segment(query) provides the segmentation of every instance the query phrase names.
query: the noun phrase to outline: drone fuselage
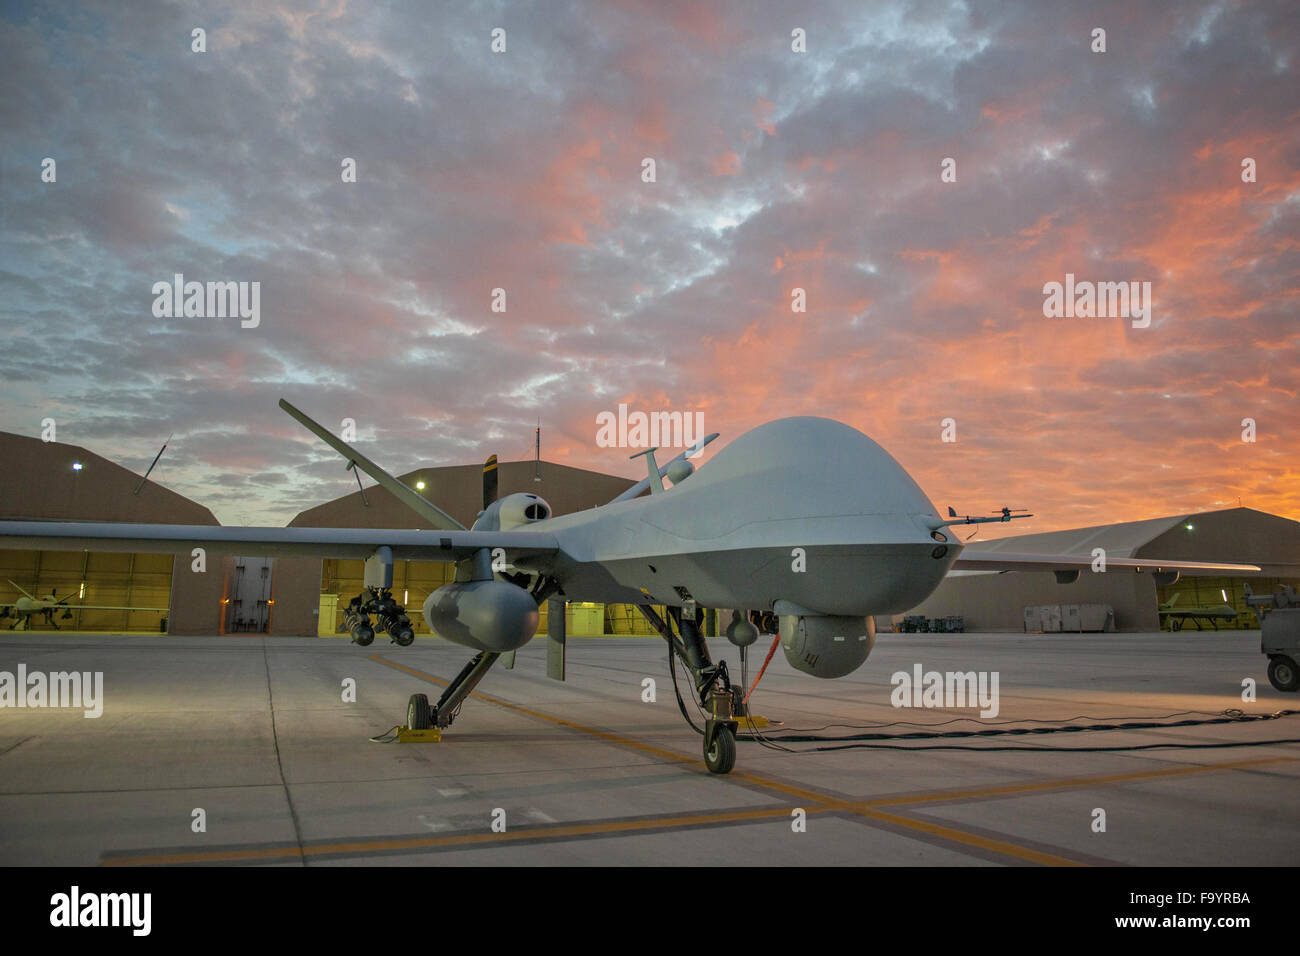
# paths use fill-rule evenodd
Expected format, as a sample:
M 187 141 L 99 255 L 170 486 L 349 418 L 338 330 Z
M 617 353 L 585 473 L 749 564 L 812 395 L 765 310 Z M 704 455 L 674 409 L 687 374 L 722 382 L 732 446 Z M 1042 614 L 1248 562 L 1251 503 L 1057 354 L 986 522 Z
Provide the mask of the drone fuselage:
M 848 426 L 822 418 L 788 418 L 762 425 L 728 445 L 697 473 L 660 493 L 538 522 L 527 527 L 551 534 L 559 545 L 559 559 L 549 561 L 549 573 L 559 580 L 569 601 L 682 605 L 692 600 L 703 606 L 770 610 L 780 600 L 815 614 L 853 616 L 902 612 L 922 602 L 940 583 L 962 548 L 950 533 L 932 529 L 938 512 L 905 470 L 873 440 Z

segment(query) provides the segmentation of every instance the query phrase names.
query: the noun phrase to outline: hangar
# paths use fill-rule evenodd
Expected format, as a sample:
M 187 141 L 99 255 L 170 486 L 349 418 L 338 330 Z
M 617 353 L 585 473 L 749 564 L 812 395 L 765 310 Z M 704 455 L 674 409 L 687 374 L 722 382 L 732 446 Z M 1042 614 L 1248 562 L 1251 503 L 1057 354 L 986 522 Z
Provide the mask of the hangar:
M 59 626 L 76 630 L 186 634 L 219 634 L 224 582 L 221 564 L 195 574 L 188 556 L 29 550 L 0 552 L 0 601 L 13 602 L 16 594 L 9 580 L 34 594 L 72 595 L 69 618 L 61 620 Z M 210 510 L 151 481 L 142 484 L 140 476 L 82 447 L 0 432 L 0 458 L 6 465 L 0 472 L 0 511 L 5 518 L 211 525 L 219 524 Z M 81 610 L 77 603 L 140 608 L 161 608 L 170 610 Z
M 213 555 L 205 573 L 193 572 L 189 556 L 53 551 L 0 551 L 0 603 L 17 599 L 9 578 L 34 594 L 70 595 L 71 618 L 59 617 L 61 627 L 74 630 L 199 635 L 253 632 L 292 636 L 338 636 L 339 607 L 362 590 L 363 565 L 360 561 Z M 0 451 L 9 465 L 0 476 L 0 518 L 212 525 L 220 524 L 209 509 L 82 447 L 0 432 Z M 607 503 L 633 484 L 632 480 L 545 461 L 526 460 L 499 463 L 500 495 L 521 491 L 541 495 L 558 515 Z M 430 528 L 430 524 L 381 487 L 368 487 L 299 513 L 289 524 L 295 527 Z M 419 468 L 398 477 L 466 525 L 471 525 L 482 504 L 482 465 Z M 568 631 L 575 636 L 604 634 L 649 635 L 653 630 L 632 606 L 568 605 Z M 452 563 L 407 561 L 394 568 L 394 595 L 417 613 L 426 595 L 454 577 Z M 98 611 L 77 609 L 79 603 L 160 610 Z M 418 613 L 412 614 L 417 635 L 430 633 Z M 546 632 L 546 605 L 542 605 L 539 632 Z
M 1257 628 L 1258 621 L 1245 600 L 1245 584 L 1266 595 L 1282 584 L 1300 588 L 1300 522 L 1244 507 L 984 541 L 982 552 L 1085 554 L 1102 547 L 1109 556 L 1259 564 L 1262 571 L 1251 578 L 1186 577 L 1161 588 L 1150 573 L 1083 574 L 1075 583 L 1059 584 L 1052 573 L 955 572 L 913 613 L 930 617 L 961 616 L 968 631 L 1022 631 L 1028 606 L 1101 604 L 1113 608 L 1116 631 L 1159 631 L 1159 605 L 1174 599 L 1183 607 L 1227 603 L 1238 612 L 1234 620 L 1216 622 L 1214 627 Z M 339 608 L 362 590 L 362 562 L 297 558 L 216 557 L 206 573 L 193 573 L 188 556 L 0 550 L 0 601 L 13 601 L 10 579 L 35 593 L 73 594 L 71 618 L 62 625 L 77 630 L 185 634 L 220 634 L 247 631 L 285 635 L 338 635 Z M 8 466 L 0 476 L 0 518 L 218 525 L 210 510 L 81 447 L 0 432 L 0 450 Z M 500 493 L 531 492 L 546 498 L 557 515 L 601 505 L 631 486 L 632 480 L 550 462 L 526 460 L 499 464 Z M 427 528 L 431 526 L 381 487 L 367 487 L 299 513 L 290 527 Z M 418 468 L 400 476 L 468 527 L 481 507 L 481 465 Z M 631 606 L 569 604 L 568 632 L 573 635 L 649 635 L 652 629 Z M 417 612 L 427 594 L 452 578 L 451 563 L 408 561 L 394 567 L 394 597 Z M 77 609 L 76 603 L 170 610 L 91 611 Z M 417 613 L 412 615 L 417 634 L 430 633 Z M 706 630 L 716 634 L 716 617 L 711 614 Z M 546 628 L 544 604 L 540 632 Z
M 1160 605 L 1174 599 L 1180 607 L 1227 604 L 1239 612 L 1233 620 L 1217 623 L 1218 627 L 1253 629 L 1259 626 L 1253 611 L 1245 602 L 1245 584 L 1257 593 L 1272 593 L 1278 584 L 1300 586 L 1300 522 L 1243 507 L 1036 534 L 1014 536 L 980 543 L 980 551 L 1041 554 L 1088 554 L 1101 547 L 1108 556 L 1256 564 L 1262 572 L 1248 577 L 1183 577 L 1169 586 L 1159 587 L 1151 573 L 1113 572 L 1103 574 L 1083 572 L 1075 583 L 1059 584 L 1052 572 L 955 572 L 923 604 L 909 613 L 931 617 L 962 616 L 967 631 L 1024 631 L 1026 606 L 1099 604 L 1112 606 L 1116 631 L 1149 632 L 1160 630 Z

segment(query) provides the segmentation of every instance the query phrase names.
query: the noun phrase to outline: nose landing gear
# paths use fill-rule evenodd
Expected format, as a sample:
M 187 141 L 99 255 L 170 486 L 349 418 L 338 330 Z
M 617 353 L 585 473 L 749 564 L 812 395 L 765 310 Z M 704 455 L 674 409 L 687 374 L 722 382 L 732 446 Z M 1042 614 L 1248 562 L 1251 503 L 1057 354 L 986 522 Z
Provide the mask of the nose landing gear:
M 668 620 L 663 620 L 651 605 L 638 605 L 640 612 L 669 644 L 670 654 L 680 659 L 693 680 L 699 702 L 708 714 L 703 733 L 703 754 L 706 767 L 711 773 L 726 774 L 733 769 L 736 757 L 737 716 L 743 716 L 740 694 L 731 683 L 725 662 L 712 663 L 700 628 L 703 612 L 692 604 L 684 608 L 667 607 Z
M 736 755 L 736 745 L 734 733 L 734 723 L 729 726 L 710 721 L 714 726 L 714 735 L 710 743 L 706 729 L 706 740 L 704 748 L 705 763 L 710 772 L 721 774 L 729 773 L 734 766 Z

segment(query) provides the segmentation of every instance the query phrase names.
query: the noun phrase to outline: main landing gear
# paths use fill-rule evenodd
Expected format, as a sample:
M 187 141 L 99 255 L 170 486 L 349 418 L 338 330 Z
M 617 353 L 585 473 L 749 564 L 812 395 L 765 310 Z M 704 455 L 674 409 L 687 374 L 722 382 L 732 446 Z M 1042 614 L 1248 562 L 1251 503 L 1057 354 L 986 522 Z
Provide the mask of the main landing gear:
M 413 731 L 436 729 L 443 730 L 450 726 L 458 714 L 461 706 L 497 660 L 503 657 L 501 652 L 481 651 L 466 664 L 445 690 L 435 705 L 431 705 L 426 694 L 412 694 L 408 700 L 406 727 Z M 559 679 L 563 679 L 564 608 L 561 601 L 552 606 L 548 618 L 550 631 L 549 644 L 560 644 Z M 529 592 L 539 606 L 559 591 L 559 584 L 549 577 L 539 577 Z M 514 579 L 507 578 L 511 583 L 521 587 L 527 582 L 526 576 L 519 575 Z M 506 668 L 513 667 L 514 651 L 506 655 Z M 484 550 L 481 567 L 486 568 L 488 559 Z
M 406 726 L 413 730 L 424 730 L 432 728 L 445 729 L 453 722 L 463 701 L 473 690 L 493 664 L 502 655 L 494 652 L 481 652 L 470 660 L 443 693 L 436 705 L 431 706 L 426 694 L 413 694 L 408 701 Z
M 667 606 L 668 619 L 661 618 L 651 605 L 637 605 L 640 612 L 669 644 L 670 652 L 682 661 L 694 684 L 694 689 L 700 704 L 707 715 L 703 736 L 703 755 L 706 766 L 711 773 L 728 774 L 735 766 L 737 718 L 745 715 L 742 700 L 743 688 L 733 688 L 724 660 L 713 664 L 701 631 L 703 611 L 690 603 L 684 608 Z

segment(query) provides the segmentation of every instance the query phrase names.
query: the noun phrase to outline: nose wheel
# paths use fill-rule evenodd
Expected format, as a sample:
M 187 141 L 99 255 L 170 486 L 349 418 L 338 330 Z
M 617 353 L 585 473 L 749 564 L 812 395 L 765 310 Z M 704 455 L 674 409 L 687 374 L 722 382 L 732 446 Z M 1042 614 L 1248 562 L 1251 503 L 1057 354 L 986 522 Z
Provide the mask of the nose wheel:
M 729 773 L 734 768 L 736 757 L 736 743 L 733 729 L 725 723 L 710 721 L 707 723 L 714 725 L 711 741 L 709 735 L 709 729 L 706 725 L 706 734 L 704 748 L 704 758 L 707 769 L 712 773 L 721 774 Z
M 426 730 L 431 728 L 433 724 L 432 713 L 427 696 L 423 694 L 413 694 L 408 701 L 407 720 L 407 727 L 413 730 Z

